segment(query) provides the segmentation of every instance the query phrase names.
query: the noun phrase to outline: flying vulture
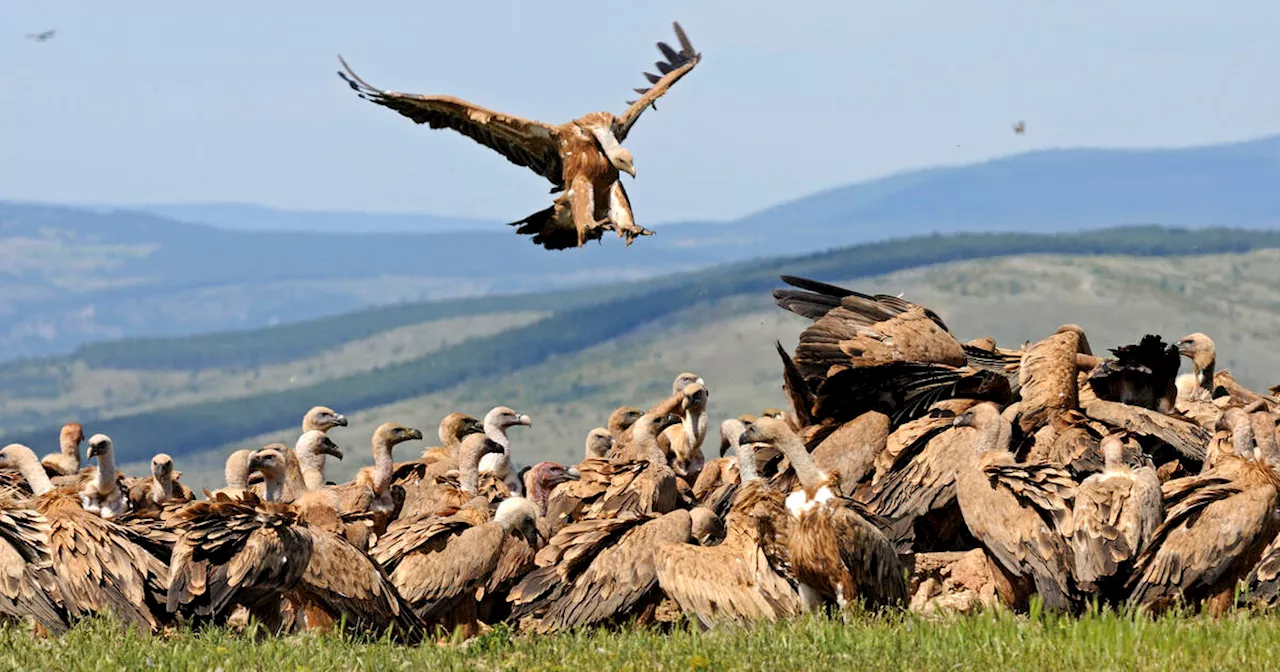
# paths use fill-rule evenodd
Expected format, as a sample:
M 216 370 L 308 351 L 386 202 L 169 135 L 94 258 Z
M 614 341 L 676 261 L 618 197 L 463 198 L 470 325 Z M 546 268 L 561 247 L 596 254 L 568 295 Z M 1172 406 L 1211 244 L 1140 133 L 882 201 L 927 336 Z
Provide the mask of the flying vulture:
M 500 113 L 451 96 L 410 94 L 381 90 L 359 78 L 340 56 L 344 71 L 337 73 L 363 98 L 392 109 L 420 124 L 452 129 L 496 151 L 518 166 L 527 167 L 553 183 L 552 193 L 562 192 L 551 206 L 512 224 L 520 234 L 533 235 L 533 242 L 552 250 L 580 247 L 587 241 L 599 240 L 605 230 L 613 230 L 629 244 L 639 236 L 652 235 L 651 231 L 635 224 L 627 195 L 620 179 L 620 171 L 636 176 L 631 153 L 620 145 L 643 112 L 654 104 L 668 89 L 697 65 L 701 58 L 677 22 L 674 26 L 680 50 L 661 42 L 657 46 L 665 59 L 654 64 L 661 74 L 644 73 L 651 87 L 634 89 L 641 96 L 617 117 L 609 112 L 592 112 L 565 124 L 553 125 Z

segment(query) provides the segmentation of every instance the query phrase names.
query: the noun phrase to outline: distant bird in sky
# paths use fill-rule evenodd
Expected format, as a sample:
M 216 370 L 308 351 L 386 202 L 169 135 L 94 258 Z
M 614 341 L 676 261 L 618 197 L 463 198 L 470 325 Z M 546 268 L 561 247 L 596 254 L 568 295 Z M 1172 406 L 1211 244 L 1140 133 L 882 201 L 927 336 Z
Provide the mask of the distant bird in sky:
M 27 34 L 25 38 L 41 42 L 46 41 L 54 37 L 56 31 L 51 29 L 40 33 Z
M 1013 125 L 1013 130 L 1018 134 L 1023 134 L 1025 130 L 1025 123 L 1021 120 Z

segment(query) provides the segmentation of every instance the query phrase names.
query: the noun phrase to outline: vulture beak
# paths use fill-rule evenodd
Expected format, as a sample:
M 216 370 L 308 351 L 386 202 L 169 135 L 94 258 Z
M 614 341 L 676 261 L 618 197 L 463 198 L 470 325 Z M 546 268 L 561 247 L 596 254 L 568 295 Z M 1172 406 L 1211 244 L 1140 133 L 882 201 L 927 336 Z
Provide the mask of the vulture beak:
M 667 428 L 681 423 L 684 419 L 679 415 L 669 413 L 663 418 L 659 424 L 659 432 Z
M 1177 342 L 1177 348 L 1179 353 L 1184 356 L 1192 354 L 1193 343 L 1189 340 L 1185 339 Z
M 474 433 L 483 433 L 484 431 L 483 422 L 476 419 L 469 419 L 464 424 L 464 428 L 463 435 Z
M 106 444 L 102 442 L 98 442 L 96 443 L 91 443 L 87 454 L 89 458 L 97 457 L 103 454 L 105 451 Z
M 262 465 L 261 457 L 254 451 L 249 457 L 246 463 L 246 467 L 249 472 L 253 472 L 258 471 Z
M 531 427 L 532 422 L 530 416 L 526 415 L 520 415 L 517 420 L 517 424 L 529 427 Z
M 567 480 L 580 480 L 581 476 L 579 469 L 575 466 L 569 466 L 565 471 L 565 473 L 568 478 Z
M 407 440 L 423 440 L 423 435 L 421 430 L 414 428 L 410 428 L 406 430 L 406 434 Z
M 973 427 L 973 414 L 966 412 L 956 417 L 952 423 L 953 427 Z
M 632 165 L 627 167 L 626 172 L 635 178 L 637 174 L 636 168 Z
M 340 414 L 336 414 L 334 418 L 334 422 L 336 426 L 344 427 L 348 426 L 348 419 L 344 415 Z
M 324 445 L 323 443 L 319 452 L 326 455 L 332 456 L 342 461 L 344 454 L 340 447 L 331 442 L 326 442 Z
M 748 425 L 746 430 L 739 438 L 739 444 L 760 443 L 758 428 L 755 424 Z
M 724 458 L 731 447 L 732 447 L 730 442 L 727 437 L 723 436 L 721 438 L 719 449 L 719 456 Z

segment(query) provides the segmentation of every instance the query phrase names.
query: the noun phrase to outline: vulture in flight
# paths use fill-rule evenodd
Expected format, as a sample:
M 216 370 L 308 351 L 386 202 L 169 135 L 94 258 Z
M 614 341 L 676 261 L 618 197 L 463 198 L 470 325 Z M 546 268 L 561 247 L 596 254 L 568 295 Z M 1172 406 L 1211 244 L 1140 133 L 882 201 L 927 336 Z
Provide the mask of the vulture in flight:
M 652 231 L 636 225 L 619 172 L 637 175 L 631 153 L 621 145 L 642 113 L 649 108 L 677 82 L 697 65 L 701 58 L 677 22 L 674 26 L 680 50 L 661 42 L 657 45 L 664 59 L 654 64 L 660 74 L 644 73 L 651 86 L 634 90 L 641 95 L 623 113 L 593 112 L 561 125 L 553 125 L 496 112 L 452 96 L 410 94 L 378 89 L 357 76 L 340 56 L 344 71 L 337 73 L 363 98 L 396 111 L 421 125 L 452 129 L 505 156 L 511 163 L 528 168 L 553 183 L 552 193 L 561 193 L 551 206 L 512 224 L 520 234 L 533 235 L 533 242 L 552 250 L 580 247 L 587 241 L 599 240 L 605 230 L 613 230 L 629 244 L 639 236 L 651 235 Z

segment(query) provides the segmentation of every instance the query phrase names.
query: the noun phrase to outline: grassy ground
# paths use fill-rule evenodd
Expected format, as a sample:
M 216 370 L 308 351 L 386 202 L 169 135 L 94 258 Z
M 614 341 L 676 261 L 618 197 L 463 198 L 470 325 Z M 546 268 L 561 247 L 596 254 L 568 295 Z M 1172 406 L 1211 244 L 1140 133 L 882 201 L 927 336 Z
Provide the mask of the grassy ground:
M 1170 617 L 1154 620 L 1106 614 L 1075 619 L 1050 617 L 1032 619 L 1000 613 L 930 620 L 911 615 L 855 618 L 845 622 L 814 617 L 784 624 L 701 632 L 680 627 L 667 634 L 645 629 L 611 634 L 601 631 L 545 637 L 516 637 L 503 627 L 462 645 L 407 647 L 317 635 L 253 640 L 217 629 L 158 638 L 133 633 L 123 636 L 114 624 L 104 621 L 84 623 L 60 640 L 35 640 L 16 626 L 0 630 L 0 669 L 98 670 L 109 669 L 194 670 L 366 670 L 427 669 L 506 670 L 877 670 L 1034 670 L 1038 672 L 1100 670 L 1264 670 L 1280 665 L 1280 616 Z

